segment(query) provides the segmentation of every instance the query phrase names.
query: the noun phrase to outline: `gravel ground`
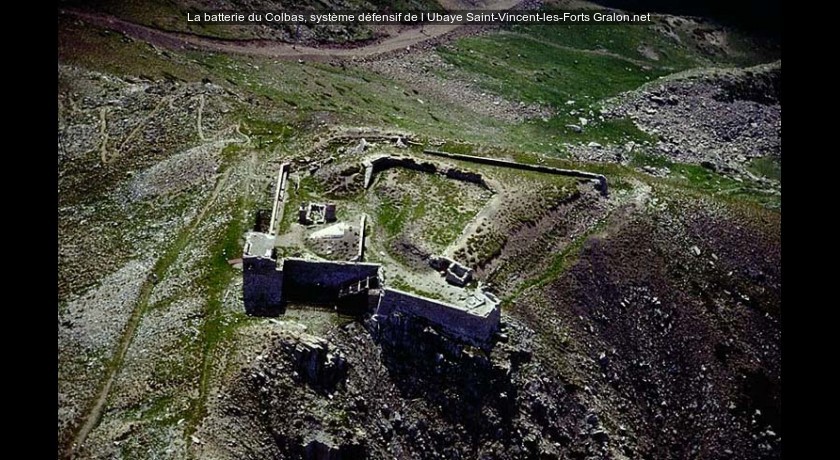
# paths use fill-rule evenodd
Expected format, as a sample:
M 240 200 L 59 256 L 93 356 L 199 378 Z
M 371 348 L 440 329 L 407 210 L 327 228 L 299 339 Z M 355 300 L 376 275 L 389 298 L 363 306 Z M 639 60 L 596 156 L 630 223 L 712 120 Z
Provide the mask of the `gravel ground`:
M 59 379 L 58 399 L 59 433 L 63 432 L 86 406 L 94 391 L 113 349 L 135 306 L 140 288 L 150 272 L 151 261 L 134 260 L 103 279 L 98 287 L 77 298 L 71 300 L 58 312 L 58 374 L 62 376 L 73 376 Z
M 229 142 L 225 141 L 216 141 L 192 148 L 184 152 L 176 154 L 136 175 L 129 185 L 130 195 L 131 200 L 141 200 L 158 195 L 176 193 L 198 184 L 205 183 L 213 179 L 218 170 L 218 152 Z
M 750 159 L 767 156 L 781 157 L 781 107 L 780 98 L 781 64 L 776 63 L 742 70 L 717 70 L 702 72 L 690 72 L 648 85 L 638 91 L 621 97 L 616 104 L 606 110 L 605 115 L 611 117 L 630 117 L 642 130 L 658 137 L 660 141 L 655 145 L 654 153 L 664 155 L 673 161 L 701 164 L 705 162 L 721 170 L 729 170 L 744 174 L 746 164 Z
M 469 109 L 479 114 L 509 122 L 518 122 L 531 118 L 544 118 L 552 115 L 550 108 L 506 100 L 500 96 L 485 92 L 464 76 L 459 74 L 454 66 L 445 62 L 436 53 L 429 51 L 422 51 L 366 62 L 359 64 L 364 68 L 380 73 L 405 84 L 417 94 L 417 104 L 423 104 L 423 99 L 431 98 Z

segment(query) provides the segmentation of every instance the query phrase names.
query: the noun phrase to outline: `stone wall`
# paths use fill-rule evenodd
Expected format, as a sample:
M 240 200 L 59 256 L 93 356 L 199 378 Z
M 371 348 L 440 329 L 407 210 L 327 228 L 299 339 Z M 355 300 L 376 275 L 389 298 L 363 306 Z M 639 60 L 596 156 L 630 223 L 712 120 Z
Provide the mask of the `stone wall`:
M 567 176 L 598 181 L 597 187 L 605 197 L 608 193 L 608 187 L 606 177 L 600 174 L 577 170 L 565 169 L 539 165 L 519 163 L 511 161 L 493 158 L 451 153 L 426 149 L 423 153 L 429 155 L 476 163 L 504 167 L 514 169 L 533 171 L 550 174 Z
M 283 273 L 279 271 L 275 260 L 270 258 L 252 256 L 243 258 L 243 285 L 244 305 L 247 314 L 257 316 L 273 315 L 282 308 L 283 286 Z
M 383 156 L 365 162 L 365 180 L 364 184 L 365 188 L 369 188 L 376 174 L 387 169 L 398 167 L 431 174 L 441 174 L 451 179 L 474 183 L 486 188 L 489 188 L 481 175 L 477 173 L 462 170 L 452 167 L 444 168 L 444 166 L 427 161 L 419 161 L 413 157 L 391 156 Z
M 454 168 L 448 168 L 445 172 L 445 176 L 452 179 L 476 184 L 486 188 L 489 188 L 481 174 L 473 172 L 467 171 L 462 170 Z
M 288 258 L 283 261 L 284 285 L 284 300 L 297 300 L 318 303 L 327 303 L 337 300 L 339 289 L 348 283 L 370 277 L 378 277 L 380 265 L 368 263 L 356 263 L 321 261 L 315 261 L 292 258 Z
M 490 309 L 485 309 L 486 315 L 477 314 L 460 307 L 437 300 L 385 287 L 382 291 L 378 307 L 375 313 L 378 321 L 388 322 L 390 317 L 397 317 L 401 315 L 408 315 L 425 320 L 438 328 L 444 333 L 458 339 L 476 346 L 483 347 L 491 343 L 492 336 L 498 329 L 500 321 L 500 309 L 498 305 Z
M 288 176 L 290 169 L 290 163 L 283 163 L 278 172 L 278 178 L 274 198 L 270 224 L 268 234 L 275 235 L 276 228 L 283 216 L 284 203 L 286 199 L 288 182 Z
M 360 220 L 359 240 L 358 243 L 357 254 L 354 260 L 356 262 L 364 262 L 365 248 L 366 226 L 367 215 L 363 214 Z
M 255 222 L 253 230 L 254 232 L 263 233 L 267 233 L 270 227 L 271 217 L 271 209 L 261 209 L 256 212 Z
M 437 173 L 437 169 L 436 165 L 430 162 L 419 162 L 412 158 L 408 157 L 401 157 L 383 156 L 370 160 L 365 163 L 366 170 L 365 179 L 365 188 L 369 188 L 373 181 L 375 174 L 387 169 L 398 167 L 433 174 Z

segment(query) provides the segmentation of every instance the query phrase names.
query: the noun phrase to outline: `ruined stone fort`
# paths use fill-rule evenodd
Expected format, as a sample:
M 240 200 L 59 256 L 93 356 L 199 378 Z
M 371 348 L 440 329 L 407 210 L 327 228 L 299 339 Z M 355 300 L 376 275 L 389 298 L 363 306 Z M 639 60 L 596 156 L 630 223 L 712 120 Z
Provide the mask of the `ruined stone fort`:
M 242 261 L 244 305 L 247 313 L 256 316 L 276 316 L 282 314 L 289 303 L 322 305 L 364 316 L 380 328 L 397 327 L 406 320 L 418 321 L 453 340 L 482 348 L 490 348 L 500 327 L 501 313 L 500 299 L 479 284 L 478 288 L 465 290 L 460 302 L 449 302 L 388 286 L 380 264 L 364 262 L 365 216 L 361 216 L 360 233 L 355 257 L 348 261 L 337 261 L 308 258 L 278 256 L 277 240 L 278 223 L 282 218 L 289 182 L 290 164 L 284 163 L 278 172 L 270 221 L 267 231 L 247 232 Z M 376 173 L 388 168 L 400 167 L 430 173 L 439 173 L 454 179 L 487 185 L 479 174 L 454 168 L 440 169 L 440 165 L 407 157 L 386 155 L 364 160 L 364 187 L 369 188 Z M 500 166 L 574 176 L 593 181 L 601 192 L 606 194 L 606 180 L 603 176 L 585 172 L 516 163 L 501 160 L 431 151 L 425 151 L 431 155 Z M 472 269 L 442 255 L 432 257 L 429 263 L 451 285 L 463 288 L 472 281 Z M 298 208 L 298 222 L 303 225 L 321 224 L 336 221 L 336 206 L 331 203 L 308 203 Z

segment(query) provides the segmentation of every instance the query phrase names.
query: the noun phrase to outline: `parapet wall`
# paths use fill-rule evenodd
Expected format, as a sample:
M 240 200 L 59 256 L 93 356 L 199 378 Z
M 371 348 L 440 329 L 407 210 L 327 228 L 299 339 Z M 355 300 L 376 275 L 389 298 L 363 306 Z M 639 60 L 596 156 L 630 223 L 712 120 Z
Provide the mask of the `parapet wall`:
M 301 300 L 318 303 L 327 302 L 334 302 L 338 297 L 340 289 L 350 283 L 373 277 L 378 279 L 380 265 L 369 263 L 356 263 L 321 261 L 316 261 L 294 258 L 288 258 L 283 260 L 283 295 L 285 300 Z
M 396 315 L 403 314 L 423 319 L 438 327 L 445 333 L 459 339 L 476 346 L 483 347 L 490 343 L 493 335 L 498 329 L 500 321 L 500 306 L 495 303 L 492 307 L 472 311 L 437 300 L 390 288 L 383 288 L 377 309 L 376 316 L 385 320 Z

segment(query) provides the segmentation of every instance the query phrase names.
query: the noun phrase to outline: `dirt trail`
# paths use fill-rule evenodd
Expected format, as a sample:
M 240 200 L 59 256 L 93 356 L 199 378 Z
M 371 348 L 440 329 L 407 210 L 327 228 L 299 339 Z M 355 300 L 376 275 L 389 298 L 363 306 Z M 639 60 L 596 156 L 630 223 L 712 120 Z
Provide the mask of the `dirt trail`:
M 163 108 L 165 104 L 171 105 L 171 104 L 177 96 L 173 95 L 164 98 L 155 106 L 151 112 L 144 117 L 138 125 L 134 127 L 127 137 L 125 138 L 116 151 L 114 157 L 120 156 L 124 152 L 130 141 L 132 141 Z
M 84 418 L 83 422 L 70 445 L 66 447 L 63 458 L 72 459 L 83 444 L 91 431 L 98 423 L 105 407 L 113 384 L 122 367 L 127 352 L 133 340 L 135 333 L 148 306 L 148 302 L 155 285 L 154 274 L 144 281 L 135 307 L 117 346 L 107 371 L 107 376 L 104 383 Z M 226 183 L 231 170 L 229 168 L 218 180 L 215 188 L 204 206 L 190 224 L 181 231 L 178 237 L 164 256 L 159 259 L 152 273 L 162 273 L 178 258 L 169 256 L 179 253 L 187 244 L 194 230 L 202 221 Z
M 97 26 L 114 30 L 158 46 L 179 49 L 193 49 L 279 58 L 314 60 L 329 58 L 368 57 L 402 49 L 448 34 L 462 27 L 462 25 L 427 24 L 423 27 L 405 28 L 393 35 L 376 42 L 352 48 L 339 48 L 296 46 L 292 44 L 269 40 L 252 39 L 246 40 L 227 40 L 187 33 L 166 31 L 134 23 L 103 13 L 64 9 L 59 14 L 83 20 Z M 482 8 L 473 8 L 477 10 L 508 10 L 517 6 L 523 0 L 492 0 Z
M 488 178 L 484 179 L 492 183 L 491 188 L 493 191 L 493 196 L 466 226 L 455 240 L 444 250 L 443 255 L 447 257 L 454 258 L 459 249 L 467 247 L 467 243 L 481 225 L 486 221 L 491 219 L 504 205 L 508 197 L 506 193 L 498 182 Z
M 201 141 L 206 141 L 202 128 L 202 113 L 205 103 L 204 94 L 199 94 L 199 103 L 196 123 L 198 136 Z
M 108 162 L 107 145 L 108 140 L 107 125 L 107 120 L 108 108 L 104 106 L 100 108 L 100 136 L 101 140 L 100 149 L 100 153 L 101 161 L 103 165 Z

